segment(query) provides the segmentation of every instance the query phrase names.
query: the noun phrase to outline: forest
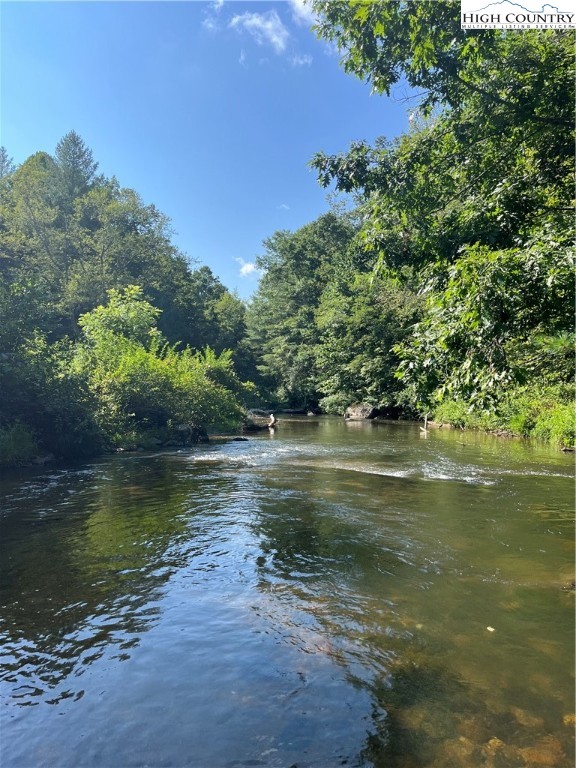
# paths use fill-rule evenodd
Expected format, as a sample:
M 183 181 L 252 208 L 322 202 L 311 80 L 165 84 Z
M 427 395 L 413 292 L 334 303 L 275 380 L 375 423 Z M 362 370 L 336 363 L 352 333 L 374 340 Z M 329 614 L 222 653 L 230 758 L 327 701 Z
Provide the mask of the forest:
M 153 447 L 216 430 L 238 431 L 248 407 L 283 408 L 342 415 L 350 403 L 368 402 L 386 417 L 419 419 L 542 439 L 562 448 L 574 447 L 574 34 L 563 30 L 460 30 L 459 2 L 315 2 L 317 36 L 339 48 L 343 68 L 378 94 L 389 94 L 395 83 L 404 82 L 411 88 L 410 129 L 394 141 L 356 142 L 336 156 L 319 151 L 309 160 L 320 184 L 338 194 L 331 210 L 295 232 L 277 231 L 265 239 L 257 263 L 263 275 L 254 297 L 246 303 L 228 290 L 206 266 L 193 265 L 172 243 L 168 218 L 117 180 L 100 175 L 92 151 L 73 129 L 58 142 L 53 154 L 38 152 L 16 167 L 4 147 L 0 155 L 0 466 L 20 465 L 48 454 L 68 460 L 124 448 Z

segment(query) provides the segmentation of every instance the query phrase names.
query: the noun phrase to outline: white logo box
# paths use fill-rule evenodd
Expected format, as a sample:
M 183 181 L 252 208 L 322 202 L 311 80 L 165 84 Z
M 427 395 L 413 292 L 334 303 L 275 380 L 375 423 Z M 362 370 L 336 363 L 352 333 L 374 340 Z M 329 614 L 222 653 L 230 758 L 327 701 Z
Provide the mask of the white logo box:
M 517 3 L 510 0 L 501 0 L 495 3 L 488 0 L 461 0 L 461 28 L 467 29 L 576 29 L 576 0 L 562 0 L 557 4 L 543 3 L 536 0 L 527 0 L 523 3 Z

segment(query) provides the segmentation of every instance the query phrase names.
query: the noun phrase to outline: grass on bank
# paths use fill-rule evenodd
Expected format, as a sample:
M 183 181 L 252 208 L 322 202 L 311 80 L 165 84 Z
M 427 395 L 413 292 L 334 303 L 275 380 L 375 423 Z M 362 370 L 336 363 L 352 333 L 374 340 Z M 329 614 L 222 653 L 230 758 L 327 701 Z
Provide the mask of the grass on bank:
M 574 385 L 561 384 L 547 387 L 524 387 L 513 390 L 504 397 L 494 412 L 473 410 L 465 401 L 444 400 L 434 411 L 434 420 L 465 429 L 473 429 L 493 432 L 501 431 L 518 436 L 542 440 L 560 448 L 574 448 L 576 444 L 576 424 L 575 389 Z

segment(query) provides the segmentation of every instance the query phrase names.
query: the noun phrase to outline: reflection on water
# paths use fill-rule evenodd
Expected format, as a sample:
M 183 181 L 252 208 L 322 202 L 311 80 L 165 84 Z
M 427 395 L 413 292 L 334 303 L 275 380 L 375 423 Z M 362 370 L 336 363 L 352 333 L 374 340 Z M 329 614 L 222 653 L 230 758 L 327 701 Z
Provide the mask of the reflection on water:
M 421 431 L 412 425 L 356 424 L 325 418 L 284 420 L 276 434 L 153 456 L 118 456 L 83 467 L 4 481 L 1 496 L 0 631 L 3 645 L 0 765 L 17 767 L 195 766 L 199 768 L 246 766 L 373 766 L 377 768 L 571 766 L 574 758 L 573 629 L 573 484 L 571 459 L 548 449 L 466 433 Z

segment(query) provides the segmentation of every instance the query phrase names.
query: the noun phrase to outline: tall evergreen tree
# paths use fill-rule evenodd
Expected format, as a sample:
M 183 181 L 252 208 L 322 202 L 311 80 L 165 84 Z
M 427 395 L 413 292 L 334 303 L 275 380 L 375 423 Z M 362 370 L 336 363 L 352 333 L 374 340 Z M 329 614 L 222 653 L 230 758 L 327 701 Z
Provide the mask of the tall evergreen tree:
M 73 129 L 61 139 L 56 146 L 55 159 L 61 173 L 62 183 L 66 207 L 71 208 L 73 201 L 87 192 L 94 178 L 99 164 L 94 161 L 92 152 L 78 134 Z

